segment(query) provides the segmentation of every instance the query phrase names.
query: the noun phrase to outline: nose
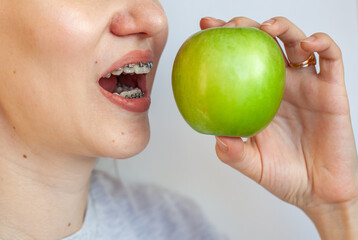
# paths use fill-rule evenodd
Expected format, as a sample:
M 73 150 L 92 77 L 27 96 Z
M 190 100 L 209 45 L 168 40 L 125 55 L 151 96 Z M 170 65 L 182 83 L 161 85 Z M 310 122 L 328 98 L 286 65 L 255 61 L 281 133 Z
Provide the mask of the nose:
M 156 0 L 140 0 L 138 1 L 128 1 L 132 3 L 130 3 L 124 8 L 115 14 L 112 20 L 110 25 L 110 29 L 112 33 L 118 36 L 123 36 L 135 34 L 143 34 L 147 37 L 151 37 L 156 35 L 161 32 L 166 28 L 167 24 L 167 19 L 163 9 L 160 5 Z

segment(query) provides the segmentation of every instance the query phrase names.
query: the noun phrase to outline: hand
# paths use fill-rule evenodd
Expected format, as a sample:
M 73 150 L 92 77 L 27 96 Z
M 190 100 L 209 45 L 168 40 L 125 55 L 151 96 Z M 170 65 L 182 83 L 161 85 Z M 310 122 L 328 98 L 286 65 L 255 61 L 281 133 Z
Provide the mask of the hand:
M 227 164 L 256 181 L 272 193 L 283 200 L 299 207 L 314 220 L 316 216 L 352 205 L 358 211 L 358 158 L 352 129 L 347 95 L 345 87 L 343 65 L 340 49 L 329 36 L 323 33 L 316 33 L 307 39 L 303 32 L 287 19 L 278 17 L 260 24 L 247 18 L 235 18 L 227 23 L 221 20 L 209 18 L 203 18 L 200 23 L 202 29 L 213 27 L 228 26 L 232 27 L 247 26 L 259 28 L 274 37 L 278 37 L 284 44 L 288 60 L 294 63 L 305 61 L 314 51 L 319 54 L 320 71 L 318 74 L 314 66 L 306 68 L 296 69 L 288 66 L 286 61 L 286 83 L 284 97 L 277 115 L 265 130 L 244 142 L 241 138 L 217 137 L 216 151 L 219 158 Z

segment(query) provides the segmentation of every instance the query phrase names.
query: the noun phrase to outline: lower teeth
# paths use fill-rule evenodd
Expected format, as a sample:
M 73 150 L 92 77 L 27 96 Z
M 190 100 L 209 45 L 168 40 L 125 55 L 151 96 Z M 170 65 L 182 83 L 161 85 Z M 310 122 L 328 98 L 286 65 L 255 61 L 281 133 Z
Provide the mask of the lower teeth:
M 129 87 L 125 85 L 121 85 L 117 87 L 117 88 L 113 93 L 113 94 L 121 96 L 125 98 L 129 98 L 131 99 L 136 98 L 140 98 L 145 94 L 139 88 L 135 88 Z

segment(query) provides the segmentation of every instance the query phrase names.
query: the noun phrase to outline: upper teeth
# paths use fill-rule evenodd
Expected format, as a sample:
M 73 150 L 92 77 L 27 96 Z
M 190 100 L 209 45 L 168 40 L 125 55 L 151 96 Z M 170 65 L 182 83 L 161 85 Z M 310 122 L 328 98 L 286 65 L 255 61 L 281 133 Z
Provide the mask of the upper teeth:
M 127 74 L 135 74 L 133 73 L 140 74 L 144 74 L 149 73 L 152 67 L 153 67 L 153 63 L 151 62 L 144 63 L 140 62 L 136 64 L 128 64 L 104 76 L 104 78 L 110 78 L 112 74 L 113 75 L 118 76 L 122 74 L 122 73 Z

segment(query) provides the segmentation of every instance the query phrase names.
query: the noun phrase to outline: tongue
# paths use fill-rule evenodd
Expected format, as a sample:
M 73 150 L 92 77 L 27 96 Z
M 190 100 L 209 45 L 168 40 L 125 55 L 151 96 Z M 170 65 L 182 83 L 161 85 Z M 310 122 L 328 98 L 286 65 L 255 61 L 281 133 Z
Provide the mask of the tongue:
M 116 77 L 112 75 L 111 77 L 107 79 L 108 78 L 101 78 L 99 81 L 99 85 L 104 89 L 110 92 L 113 92 L 115 90 L 117 83 L 117 79 Z

